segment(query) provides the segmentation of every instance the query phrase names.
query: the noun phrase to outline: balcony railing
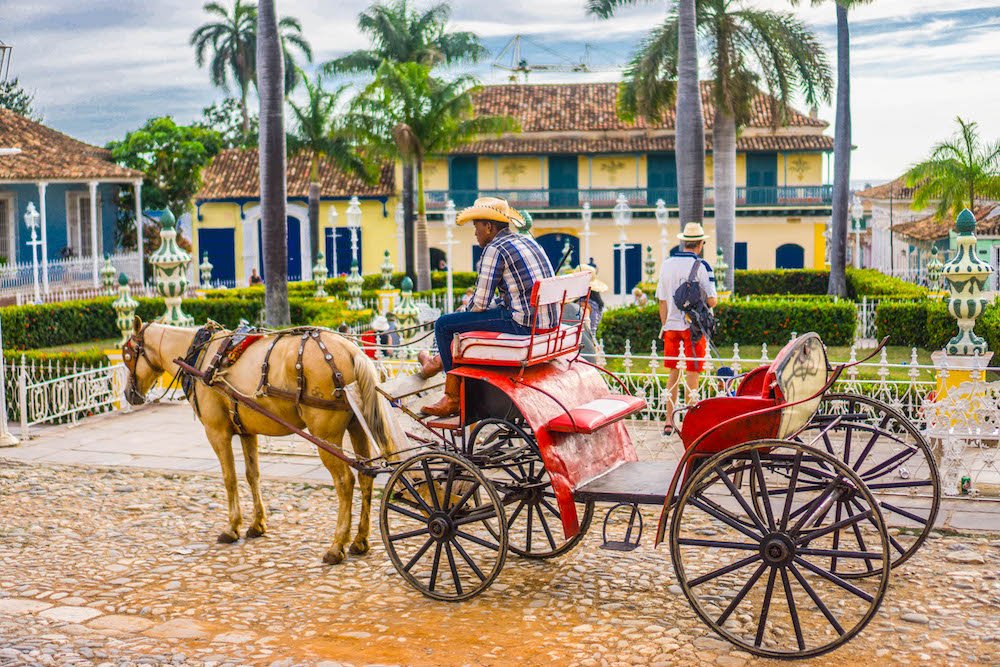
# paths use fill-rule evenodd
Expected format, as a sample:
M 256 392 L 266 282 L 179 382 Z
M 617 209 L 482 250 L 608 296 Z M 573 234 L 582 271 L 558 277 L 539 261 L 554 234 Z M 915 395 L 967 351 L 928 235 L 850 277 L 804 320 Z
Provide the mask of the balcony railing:
M 668 207 L 677 207 L 677 188 L 615 188 L 611 189 L 522 189 L 490 190 L 430 190 L 425 192 L 427 207 L 432 210 L 443 208 L 449 197 L 459 208 L 470 205 L 475 198 L 481 196 L 490 196 L 504 198 L 515 208 L 569 208 L 576 209 L 588 201 L 593 209 L 613 207 L 619 194 L 624 194 L 631 207 L 654 207 L 658 199 L 663 199 Z M 769 206 L 790 207 L 805 205 L 815 206 L 830 204 L 832 199 L 832 185 L 786 186 L 736 187 L 736 206 L 747 207 Z M 714 188 L 708 187 L 705 191 L 705 203 L 710 206 L 714 204 Z

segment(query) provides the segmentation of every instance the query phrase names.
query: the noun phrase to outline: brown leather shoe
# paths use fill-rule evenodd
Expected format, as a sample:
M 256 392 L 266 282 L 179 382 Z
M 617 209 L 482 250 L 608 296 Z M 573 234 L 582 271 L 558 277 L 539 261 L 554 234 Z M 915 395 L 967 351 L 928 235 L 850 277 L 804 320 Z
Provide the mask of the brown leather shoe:
M 461 378 L 451 374 L 446 374 L 445 395 L 436 403 L 421 408 L 422 413 L 440 417 L 448 417 L 459 414 L 461 405 L 460 400 Z
M 419 374 L 423 378 L 428 379 L 441 372 L 443 368 L 440 355 L 436 355 L 432 356 L 428 351 L 422 351 L 417 354 L 417 359 L 421 367 Z

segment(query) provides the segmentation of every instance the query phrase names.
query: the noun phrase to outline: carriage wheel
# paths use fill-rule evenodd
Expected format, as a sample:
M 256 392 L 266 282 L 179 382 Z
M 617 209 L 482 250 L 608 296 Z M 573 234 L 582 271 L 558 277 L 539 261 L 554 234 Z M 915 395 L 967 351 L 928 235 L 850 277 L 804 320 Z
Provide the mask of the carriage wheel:
M 940 483 L 937 466 L 930 447 L 918 429 L 903 415 L 881 401 L 854 394 L 828 394 L 822 401 L 813 420 L 796 439 L 826 451 L 848 465 L 859 475 L 876 497 L 890 531 L 891 568 L 906 561 L 925 541 L 935 522 L 940 502 Z M 854 526 L 841 531 L 837 543 L 864 550 L 863 538 Z M 859 573 L 850 570 L 840 571 L 836 559 L 831 559 L 831 569 L 844 577 L 877 576 L 880 572 L 876 568 Z M 834 511 L 835 518 L 845 518 L 857 512 L 857 507 L 849 501 L 841 501 Z M 798 487 L 807 488 L 822 484 L 822 477 L 799 475 Z M 839 415 L 845 419 L 821 435 L 831 418 Z M 773 489 L 769 492 L 780 497 L 787 489 Z
M 492 484 L 475 465 L 459 455 L 443 452 L 429 452 L 417 455 L 403 462 L 389 478 L 383 493 L 380 530 L 383 543 L 396 570 L 415 588 L 428 597 L 445 601 L 459 601 L 472 598 L 490 586 L 504 566 L 508 544 L 505 512 L 499 496 Z
M 507 509 L 507 524 L 510 550 L 519 556 L 534 559 L 552 558 L 567 553 L 582 540 L 592 521 L 594 513 L 594 502 L 576 504 L 580 528 L 577 534 L 568 540 L 564 538 L 561 513 L 548 473 L 541 459 L 534 437 L 517 425 L 503 419 L 487 419 L 478 423 L 470 435 L 472 456 L 497 488 Z
M 710 457 L 685 484 L 671 518 L 670 549 L 679 584 L 697 614 L 717 633 L 743 649 L 760 656 L 780 658 L 802 658 L 820 655 L 843 645 L 869 623 L 880 605 L 888 585 L 890 552 L 888 534 L 875 498 L 855 472 L 831 454 L 793 441 L 768 440 L 741 444 Z M 866 540 L 864 549 L 843 548 L 834 541 L 840 528 L 856 526 Z M 833 555 L 842 563 L 841 569 L 865 573 L 870 563 L 881 575 L 850 581 L 828 566 Z M 738 472 L 755 479 L 765 501 L 753 505 L 749 483 L 737 486 L 733 481 Z M 836 519 L 832 510 L 838 499 L 848 499 L 859 509 L 849 517 Z M 799 476 L 810 472 L 823 480 L 820 485 L 798 485 Z M 747 522 L 734 521 L 729 513 L 741 513 Z M 780 487 L 787 491 L 779 496 L 768 493 Z M 730 512 L 718 511 L 719 504 Z

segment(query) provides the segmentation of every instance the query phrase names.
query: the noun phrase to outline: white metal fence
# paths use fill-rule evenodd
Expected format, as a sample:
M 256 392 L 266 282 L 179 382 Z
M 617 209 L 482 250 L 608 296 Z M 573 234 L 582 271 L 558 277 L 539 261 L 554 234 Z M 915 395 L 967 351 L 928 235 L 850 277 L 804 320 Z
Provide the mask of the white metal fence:
M 93 257 L 72 257 L 63 259 L 48 259 L 48 270 L 50 291 L 69 288 L 74 285 L 82 287 L 93 286 L 93 272 L 94 262 Z M 33 300 L 34 276 L 33 262 L 29 261 L 0 265 L 0 293 L 13 293 L 30 294 Z M 119 252 L 110 256 L 111 261 L 117 272 L 124 272 L 131 282 L 139 282 L 141 260 L 138 252 Z M 41 290 L 43 265 L 39 260 L 38 271 L 38 279 Z M 103 266 L 103 259 L 99 259 L 99 264 Z

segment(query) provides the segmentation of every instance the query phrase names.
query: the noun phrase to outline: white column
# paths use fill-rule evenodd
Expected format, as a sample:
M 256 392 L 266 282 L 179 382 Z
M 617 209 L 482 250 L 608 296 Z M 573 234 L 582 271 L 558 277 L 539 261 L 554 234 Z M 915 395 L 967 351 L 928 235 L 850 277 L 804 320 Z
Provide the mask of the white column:
M 307 215 L 304 221 L 300 220 L 300 228 L 302 231 L 300 234 L 300 256 L 302 257 L 301 268 L 301 281 L 312 281 L 312 266 L 316 259 L 315 257 L 311 257 L 311 224 Z
M 245 284 L 249 284 L 249 281 L 252 270 L 258 266 L 258 247 L 257 228 L 260 218 L 255 217 L 243 220 L 243 263 Z
M 100 259 L 100 255 L 98 247 L 97 206 L 97 190 L 98 182 L 92 181 L 88 183 L 89 191 L 91 238 L 91 249 L 93 264 L 92 270 L 93 284 L 96 289 L 100 286 L 99 277 Z
M 139 256 L 139 279 L 140 285 L 144 285 L 144 236 L 142 212 L 142 179 L 134 181 L 135 216 L 137 231 L 137 245 Z M 197 257 L 194 262 L 197 264 Z
M 49 294 L 49 279 L 47 249 L 47 233 L 46 210 L 46 196 L 47 182 L 40 182 L 37 184 L 39 192 L 39 206 L 41 233 L 42 265 L 42 286 L 45 294 Z

